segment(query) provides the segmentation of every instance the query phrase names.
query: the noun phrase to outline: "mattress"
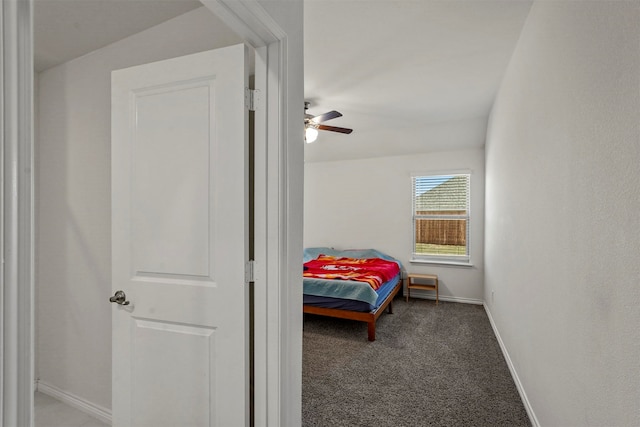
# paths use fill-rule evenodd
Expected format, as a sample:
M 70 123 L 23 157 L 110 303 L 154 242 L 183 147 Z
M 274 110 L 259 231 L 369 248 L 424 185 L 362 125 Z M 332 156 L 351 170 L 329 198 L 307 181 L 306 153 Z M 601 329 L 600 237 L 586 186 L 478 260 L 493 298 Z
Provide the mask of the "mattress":
M 401 274 L 398 275 L 381 286 L 377 293 L 377 298 L 374 304 L 370 304 L 369 302 L 351 299 L 312 295 L 308 294 L 303 294 L 303 304 L 327 308 L 333 308 L 340 309 L 363 312 L 375 311 L 393 290 L 398 282 L 400 282 Z

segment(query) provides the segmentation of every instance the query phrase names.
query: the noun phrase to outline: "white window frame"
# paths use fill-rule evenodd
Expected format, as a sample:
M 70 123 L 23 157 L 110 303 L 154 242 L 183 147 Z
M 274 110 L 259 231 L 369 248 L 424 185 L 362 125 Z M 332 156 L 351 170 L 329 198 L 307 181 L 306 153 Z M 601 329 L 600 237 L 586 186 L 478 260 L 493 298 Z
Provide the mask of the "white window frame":
M 472 175 L 470 171 L 437 171 L 439 172 L 417 173 L 412 175 L 411 180 L 411 216 L 412 220 L 411 247 L 410 263 L 422 263 L 456 265 L 467 266 L 471 266 L 471 255 L 470 251 L 471 245 L 471 187 Z M 420 178 L 432 178 L 445 177 L 448 176 L 468 176 L 467 199 L 467 205 L 466 214 L 462 215 L 416 215 L 416 180 Z M 466 255 L 453 255 L 421 254 L 416 252 L 416 224 L 418 219 L 453 219 L 466 221 Z

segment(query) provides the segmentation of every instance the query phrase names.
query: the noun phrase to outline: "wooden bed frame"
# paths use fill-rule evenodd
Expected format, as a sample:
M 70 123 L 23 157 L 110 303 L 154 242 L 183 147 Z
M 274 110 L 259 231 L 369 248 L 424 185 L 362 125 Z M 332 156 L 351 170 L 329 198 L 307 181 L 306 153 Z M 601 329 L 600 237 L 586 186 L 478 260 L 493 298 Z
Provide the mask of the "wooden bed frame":
M 389 313 L 393 314 L 392 303 L 394 298 L 402 288 L 403 280 L 399 279 L 396 285 L 381 305 L 373 311 L 367 312 L 362 312 L 340 309 L 319 307 L 303 304 L 303 312 L 306 313 L 338 318 L 360 321 L 368 323 L 368 341 L 375 341 L 376 327 L 376 320 L 383 312 L 385 308 L 389 307 Z

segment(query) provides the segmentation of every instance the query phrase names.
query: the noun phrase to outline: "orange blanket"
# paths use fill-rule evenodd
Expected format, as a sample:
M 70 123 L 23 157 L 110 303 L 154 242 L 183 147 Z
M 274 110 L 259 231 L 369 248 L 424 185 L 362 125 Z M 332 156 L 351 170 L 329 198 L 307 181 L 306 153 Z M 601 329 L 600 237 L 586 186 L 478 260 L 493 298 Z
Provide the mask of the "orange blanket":
M 319 257 L 304 264 L 303 276 L 322 279 L 358 281 L 367 283 L 375 290 L 379 289 L 382 284 L 390 280 L 398 274 L 400 270 L 397 263 L 379 258 L 359 259 L 343 257 L 339 258 L 334 256 L 320 255 Z

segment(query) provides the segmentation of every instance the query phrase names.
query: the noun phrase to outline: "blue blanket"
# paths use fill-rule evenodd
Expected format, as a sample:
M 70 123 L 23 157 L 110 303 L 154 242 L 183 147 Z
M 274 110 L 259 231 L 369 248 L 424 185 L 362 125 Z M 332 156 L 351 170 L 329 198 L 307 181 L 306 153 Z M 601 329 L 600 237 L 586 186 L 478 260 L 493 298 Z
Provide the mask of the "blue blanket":
M 303 293 L 309 295 L 321 296 L 362 301 L 370 304 L 375 305 L 379 295 L 366 283 L 362 282 L 339 280 L 333 280 L 310 278 L 303 278 Z M 303 263 L 316 258 L 321 254 L 340 257 L 359 258 L 380 258 L 391 261 L 396 262 L 402 271 L 402 266 L 400 262 L 392 257 L 373 249 L 357 250 L 337 250 L 330 248 L 321 247 L 317 248 L 308 248 L 304 250 Z

